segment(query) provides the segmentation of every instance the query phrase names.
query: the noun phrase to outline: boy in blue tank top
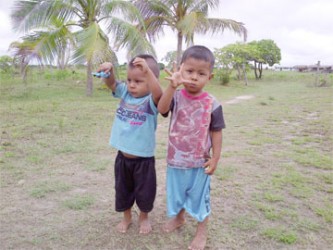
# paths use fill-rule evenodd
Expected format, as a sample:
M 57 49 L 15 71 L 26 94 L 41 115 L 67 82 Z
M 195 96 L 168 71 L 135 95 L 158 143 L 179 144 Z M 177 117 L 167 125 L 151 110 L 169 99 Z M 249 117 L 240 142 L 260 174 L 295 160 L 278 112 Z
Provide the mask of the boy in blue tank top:
M 159 66 L 155 59 L 149 55 L 143 54 L 135 57 L 129 62 L 127 72 L 127 83 L 121 83 L 115 80 L 113 64 L 106 62 L 100 65 L 98 72 L 110 73 L 109 77 L 104 79 L 105 84 L 112 90 L 113 96 L 121 100 L 116 111 L 111 133 L 110 141 L 110 145 L 119 150 L 115 162 L 115 181 L 116 201 L 115 207 L 117 212 L 123 212 L 123 219 L 116 227 L 119 232 L 126 233 L 128 228 L 132 222 L 132 216 L 131 209 L 135 201 L 140 210 L 139 221 L 140 228 L 139 233 L 144 234 L 151 233 L 152 227 L 148 218 L 148 213 L 152 211 L 156 193 L 156 178 L 154 153 L 155 149 L 155 133 L 157 125 L 157 117 L 158 113 L 157 106 L 159 100 L 162 94 L 162 90 L 158 81 L 159 75 Z

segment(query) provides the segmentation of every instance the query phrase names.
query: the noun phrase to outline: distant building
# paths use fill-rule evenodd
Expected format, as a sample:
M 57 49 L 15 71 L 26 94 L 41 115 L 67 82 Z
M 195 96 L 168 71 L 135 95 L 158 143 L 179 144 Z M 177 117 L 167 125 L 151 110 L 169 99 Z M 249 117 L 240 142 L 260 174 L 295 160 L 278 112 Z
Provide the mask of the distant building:
M 277 65 L 275 66 L 274 67 L 274 71 L 294 71 L 294 68 L 293 67 L 283 66 Z
M 319 71 L 321 73 L 333 73 L 333 66 L 331 65 L 320 65 L 319 67 L 316 65 L 297 65 L 292 67 L 276 65 L 274 68 L 275 71 L 288 71 L 307 72 L 315 72 Z
M 331 65 L 319 65 L 321 66 L 315 65 L 298 65 L 293 67 L 296 71 L 301 72 L 315 72 L 319 71 L 321 73 L 332 73 L 333 71 L 333 66 Z

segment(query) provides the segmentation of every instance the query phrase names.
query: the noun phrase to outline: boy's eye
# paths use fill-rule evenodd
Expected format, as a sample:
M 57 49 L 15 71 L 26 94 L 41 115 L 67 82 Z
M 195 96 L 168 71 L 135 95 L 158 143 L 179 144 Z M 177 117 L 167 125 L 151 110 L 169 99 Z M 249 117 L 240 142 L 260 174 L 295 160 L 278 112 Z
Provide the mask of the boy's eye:
M 138 85 L 144 81 L 139 80 L 129 79 L 127 79 L 127 84 L 133 84 Z

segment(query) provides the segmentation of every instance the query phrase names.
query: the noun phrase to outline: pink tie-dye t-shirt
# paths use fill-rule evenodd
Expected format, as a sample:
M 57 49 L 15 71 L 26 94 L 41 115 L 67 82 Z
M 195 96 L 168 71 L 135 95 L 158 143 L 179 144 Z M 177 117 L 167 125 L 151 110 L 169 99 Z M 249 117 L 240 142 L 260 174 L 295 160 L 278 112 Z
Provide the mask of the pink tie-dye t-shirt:
M 206 159 L 210 157 L 209 153 L 211 146 L 210 130 L 219 130 L 225 127 L 223 117 L 222 108 L 215 98 L 205 91 L 200 95 L 194 97 L 188 94 L 185 89 L 181 90 L 176 92 L 174 96 L 171 108 L 172 115 L 170 123 L 167 161 L 169 166 L 179 168 L 191 168 L 202 167 Z M 215 109 L 220 114 L 212 117 Z M 212 126 L 212 121 L 215 125 L 216 126 Z

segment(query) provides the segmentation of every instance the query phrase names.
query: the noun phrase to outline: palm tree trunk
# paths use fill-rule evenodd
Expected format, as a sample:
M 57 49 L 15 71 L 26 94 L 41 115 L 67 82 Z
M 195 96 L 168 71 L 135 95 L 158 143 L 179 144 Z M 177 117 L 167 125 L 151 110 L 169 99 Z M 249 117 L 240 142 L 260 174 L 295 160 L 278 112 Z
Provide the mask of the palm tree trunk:
M 181 32 L 178 32 L 177 37 L 177 66 L 181 65 L 180 64 L 182 52 L 182 48 L 183 36 Z
M 27 82 L 27 71 L 28 63 L 26 63 L 25 59 L 22 59 L 20 65 L 20 72 L 22 79 L 23 84 L 25 84 L 26 86 Z
M 88 60 L 87 65 L 87 81 L 86 92 L 86 96 L 92 96 L 93 92 L 93 85 L 92 68 L 92 64 L 90 60 Z

